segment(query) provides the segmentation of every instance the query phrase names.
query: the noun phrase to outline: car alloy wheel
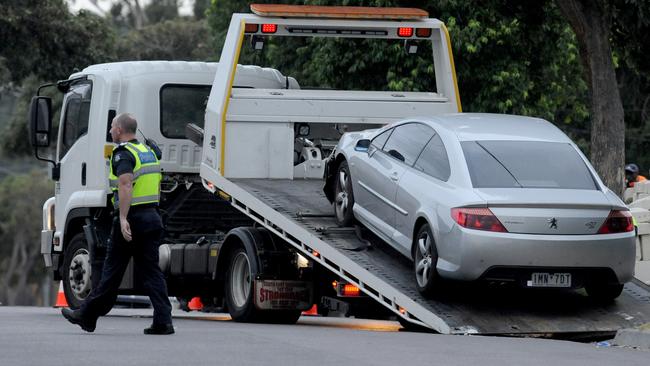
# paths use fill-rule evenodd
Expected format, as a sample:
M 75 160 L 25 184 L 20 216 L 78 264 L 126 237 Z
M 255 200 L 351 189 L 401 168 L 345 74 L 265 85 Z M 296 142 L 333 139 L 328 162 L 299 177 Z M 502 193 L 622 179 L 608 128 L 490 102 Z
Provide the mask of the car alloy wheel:
M 416 276 L 418 283 L 421 287 L 426 287 L 429 281 L 430 272 L 431 272 L 433 264 L 431 253 L 432 240 L 427 232 L 423 232 L 420 236 L 417 241 L 418 249 L 420 256 L 417 261 L 416 266 Z
M 354 220 L 353 210 L 354 200 L 354 196 L 352 188 L 352 181 L 347 162 L 343 161 L 338 168 L 336 176 L 336 182 L 334 208 L 337 222 L 339 226 L 351 226 Z
M 436 268 L 438 259 L 438 255 L 433 236 L 429 224 L 424 224 L 419 230 L 414 243 L 414 270 L 417 288 L 420 293 L 426 296 L 432 295 L 436 286 L 441 282 Z

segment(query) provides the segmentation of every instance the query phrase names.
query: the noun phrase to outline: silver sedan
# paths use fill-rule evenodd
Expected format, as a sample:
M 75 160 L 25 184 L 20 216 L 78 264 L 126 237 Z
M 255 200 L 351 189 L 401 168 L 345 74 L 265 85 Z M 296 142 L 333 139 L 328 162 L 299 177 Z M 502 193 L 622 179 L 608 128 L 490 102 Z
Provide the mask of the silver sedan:
M 625 283 L 633 277 L 635 260 L 635 237 L 631 214 L 622 201 L 604 185 L 589 162 L 576 145 L 554 125 L 542 119 L 508 115 L 478 114 L 456 114 L 427 118 L 416 118 L 392 124 L 380 129 L 344 134 L 327 163 L 325 192 L 332 203 L 339 226 L 349 226 L 357 220 L 398 251 L 413 260 L 416 286 L 424 295 L 432 295 L 439 279 L 506 281 L 529 287 L 586 288 L 588 295 L 600 300 L 610 300 L 619 296 Z

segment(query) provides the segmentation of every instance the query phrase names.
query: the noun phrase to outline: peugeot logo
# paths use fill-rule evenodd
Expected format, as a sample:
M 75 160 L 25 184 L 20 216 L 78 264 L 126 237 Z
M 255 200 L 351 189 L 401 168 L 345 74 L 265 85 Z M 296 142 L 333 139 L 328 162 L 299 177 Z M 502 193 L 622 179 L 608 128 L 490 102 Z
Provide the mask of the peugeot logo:
M 549 224 L 549 228 L 552 229 L 558 229 L 557 224 L 557 219 L 555 218 L 551 218 L 547 220 Z

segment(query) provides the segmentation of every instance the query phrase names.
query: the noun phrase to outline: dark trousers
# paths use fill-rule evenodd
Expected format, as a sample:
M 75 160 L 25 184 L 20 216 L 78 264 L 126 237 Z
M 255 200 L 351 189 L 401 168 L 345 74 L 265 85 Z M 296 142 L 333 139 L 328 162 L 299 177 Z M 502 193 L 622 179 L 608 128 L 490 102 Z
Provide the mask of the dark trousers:
M 132 241 L 128 242 L 122 237 L 119 221 L 115 219 L 112 230 L 112 240 L 108 243 L 107 254 L 104 263 L 102 276 L 98 287 L 94 288 L 82 304 L 80 309 L 82 317 L 89 320 L 95 320 L 99 317 L 107 314 L 115 304 L 122 279 L 130 259 L 134 257 L 134 266 L 136 278 L 141 280 L 144 288 L 151 301 L 154 309 L 153 324 L 172 324 L 171 305 L 169 301 L 167 289 L 163 274 L 158 265 L 160 240 L 162 236 L 162 229 L 156 225 L 152 226 L 140 224 L 142 220 L 133 220 L 129 217 L 132 236 Z

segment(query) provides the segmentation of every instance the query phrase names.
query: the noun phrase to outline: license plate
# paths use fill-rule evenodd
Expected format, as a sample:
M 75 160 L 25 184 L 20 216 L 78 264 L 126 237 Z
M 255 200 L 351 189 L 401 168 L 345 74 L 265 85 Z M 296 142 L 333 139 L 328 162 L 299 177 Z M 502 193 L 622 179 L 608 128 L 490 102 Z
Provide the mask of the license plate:
M 532 287 L 571 287 L 571 273 L 532 273 L 531 281 L 530 279 L 527 283 L 527 286 Z
M 306 310 L 312 306 L 312 288 L 310 283 L 301 281 L 275 280 L 255 280 L 255 297 L 254 302 L 257 308 L 263 310 L 287 310 L 291 309 Z

